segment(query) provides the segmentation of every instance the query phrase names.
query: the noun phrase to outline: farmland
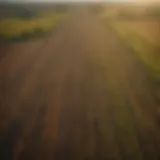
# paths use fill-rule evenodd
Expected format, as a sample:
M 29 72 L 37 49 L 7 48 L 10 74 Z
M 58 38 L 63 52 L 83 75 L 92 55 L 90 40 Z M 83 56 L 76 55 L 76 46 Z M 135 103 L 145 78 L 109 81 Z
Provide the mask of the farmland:
M 5 6 L 5 11 L 3 7 L 4 6 L 0 6 L 1 15 L 0 20 L 0 35 L 3 39 L 12 40 L 27 39 L 34 36 L 35 37 L 49 32 L 52 31 L 59 21 L 65 17 L 67 11 L 66 7 L 64 10 L 64 6 L 58 9 L 57 8 L 59 7 L 51 6 L 53 7 L 47 6 L 44 7 L 40 6 L 34 6 L 30 7 L 29 5 L 25 5 L 23 4 L 16 6 L 10 4 L 9 6 Z
M 132 32 L 145 39 L 150 43 L 153 45 L 156 45 L 158 43 L 159 31 L 160 24 L 159 23 L 157 20 L 143 20 L 139 21 L 129 20 L 127 21 L 120 21 L 118 22 L 117 20 L 117 25 L 125 27 L 131 32 Z
M 133 17 L 128 18 L 124 12 L 117 16 L 104 18 L 105 25 L 101 16 L 101 4 L 97 6 L 89 6 L 89 4 L 84 3 L 73 5 L 67 13 L 66 6 L 56 6 L 44 3 L 47 6 L 37 6 L 27 5 L 21 10 L 22 5 L 13 6 L 7 11 L 3 10 L 2 18 L 10 22 L 16 20 L 23 25 L 18 25 L 12 33 L 11 39 L 14 31 L 22 33 L 32 29 L 33 33 L 29 36 L 30 40 L 11 43 L 1 43 L 0 50 L 0 113 L 0 160 L 160 160 L 160 98 L 154 89 L 154 81 L 148 69 L 152 66 L 146 59 L 149 55 L 155 55 L 155 52 L 149 52 L 147 47 L 156 48 L 151 42 L 138 33 L 129 22 L 137 22 L 144 21 L 144 17 Z M 38 37 L 45 27 L 47 28 L 47 36 L 39 38 Z M 48 32 L 48 27 L 44 26 L 44 22 L 49 25 L 56 21 L 51 31 Z M 38 34 L 34 35 L 36 31 L 32 28 L 38 28 Z M 14 34 L 20 37 L 26 37 L 19 34 Z M 60 14 L 64 15 L 61 17 L 55 18 Z M 13 27 L 9 22 L 8 28 Z M 17 28 L 22 28 L 26 28 L 19 31 Z M 154 57 L 153 66 L 156 65 Z M 22 23 L 27 22 L 26 26 Z
M 158 8 L 157 5 L 150 6 L 146 5 L 147 6 L 141 6 L 130 4 L 131 5 L 126 5 L 112 6 L 110 10 L 109 11 L 105 11 L 105 16 L 102 17 L 107 17 L 108 19 L 110 24 L 115 31 L 117 35 L 118 35 L 123 39 L 125 43 L 131 47 L 135 53 L 140 59 L 149 69 L 151 73 L 156 79 L 160 79 L 160 57 L 159 53 L 160 41 L 159 36 L 160 38 L 160 15 L 157 8 Z

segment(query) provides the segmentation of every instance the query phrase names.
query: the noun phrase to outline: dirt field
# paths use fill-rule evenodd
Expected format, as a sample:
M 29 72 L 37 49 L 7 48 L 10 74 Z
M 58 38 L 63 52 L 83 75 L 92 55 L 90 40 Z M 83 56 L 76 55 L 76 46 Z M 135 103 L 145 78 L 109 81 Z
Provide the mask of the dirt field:
M 82 6 L 74 9 L 67 18 L 48 38 L 37 41 L 10 45 L 1 49 L 0 69 L 1 83 L 0 100 L 0 159 L 5 160 L 105 160 L 160 160 L 160 136 L 159 117 L 158 112 L 159 102 L 153 89 L 154 82 L 147 69 L 134 55 L 131 50 L 122 43 L 122 41 L 108 26 L 104 26 L 99 17 L 94 14 L 89 8 Z

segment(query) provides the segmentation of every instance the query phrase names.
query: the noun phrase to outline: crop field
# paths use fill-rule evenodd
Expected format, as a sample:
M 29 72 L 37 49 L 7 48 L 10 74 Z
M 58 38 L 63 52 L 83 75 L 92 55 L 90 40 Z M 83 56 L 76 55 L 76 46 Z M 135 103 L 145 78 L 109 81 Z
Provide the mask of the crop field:
M 19 3 L 15 6 L 11 5 L 7 12 L 1 7 L 0 15 L 1 33 L 4 38 L 11 39 L 16 37 L 21 41 L 4 41 L 0 38 L 0 58 L 0 129 L 0 160 L 112 160 L 160 160 L 160 88 L 158 89 L 158 84 L 149 72 L 158 74 L 159 61 L 158 56 L 158 45 L 155 45 L 152 33 L 156 34 L 157 25 L 151 21 L 149 25 L 145 26 L 146 17 L 128 17 L 125 12 L 121 12 L 120 17 L 118 12 L 113 12 L 119 17 L 104 17 L 101 11 L 105 4 L 93 4 L 83 3 L 79 1 L 69 5 L 69 10 L 66 9 L 66 4 L 58 6 L 53 3 L 49 4 L 45 2 L 41 5 L 33 6 L 33 4 L 19 5 Z M 122 8 L 118 6 L 117 2 L 117 10 Z M 26 37 L 31 39 L 23 40 Z M 43 33 L 47 33 L 39 37 Z
M 154 21 L 153 24 L 146 22 L 136 22 L 134 21 L 130 22 L 126 21 L 128 22 L 117 22 L 114 24 L 116 29 L 122 38 L 124 38 L 125 42 L 129 44 L 133 49 L 138 56 L 151 70 L 154 76 L 159 77 L 160 73 L 160 56 L 158 52 L 159 48 L 158 31 L 158 23 L 156 26 Z
M 115 10 L 113 6 L 110 12 L 106 11 L 109 16 L 105 19 L 109 19 L 110 24 L 115 31 L 117 35 L 119 35 L 125 43 L 133 49 L 135 53 L 141 60 L 150 69 L 152 75 L 157 78 L 160 79 L 160 56 L 159 52 L 160 46 L 160 17 L 159 12 L 155 11 L 152 7 L 149 6 L 141 7 L 132 6 L 132 5 L 128 7 L 119 6 L 119 7 L 115 6 Z M 139 11 L 138 13 L 137 11 L 137 7 Z M 126 12 L 126 8 L 128 9 Z
M 30 10 L 27 7 L 27 9 L 24 13 L 23 8 L 25 6 L 21 6 L 19 10 L 18 11 L 14 8 L 12 9 L 12 13 L 7 15 L 3 14 L 5 13 L 1 14 L 4 15 L 0 17 L 0 37 L 3 37 L 1 38 L 9 40 L 14 39 L 23 39 L 39 35 L 52 31 L 53 29 L 59 21 L 65 17 L 66 13 L 66 10 L 65 12 L 60 10 L 55 10 L 51 8 L 47 9 L 45 8 L 41 9 L 41 8 L 36 9 L 34 8 Z
M 26 34 L 31 35 L 35 33 L 33 32 L 46 32 L 52 30 L 53 28 L 57 23 L 63 16 L 62 14 L 52 14 L 48 16 L 44 16 L 32 19 L 22 20 L 17 18 L 13 19 L 8 18 L 4 19 L 0 22 L 0 35 L 1 35 L 6 38 L 9 38 L 22 36 Z
M 134 20 L 136 21 L 132 20 L 127 20 L 129 21 L 120 21 L 118 22 L 117 20 L 117 25 L 125 27 L 129 30 L 131 31 L 129 32 L 135 32 L 133 33 L 137 34 L 148 41 L 148 42 L 153 44 L 154 46 L 157 42 L 158 44 L 158 39 L 160 32 L 159 34 L 160 30 L 159 32 L 160 27 L 160 23 L 156 20 L 140 20 L 142 21 Z

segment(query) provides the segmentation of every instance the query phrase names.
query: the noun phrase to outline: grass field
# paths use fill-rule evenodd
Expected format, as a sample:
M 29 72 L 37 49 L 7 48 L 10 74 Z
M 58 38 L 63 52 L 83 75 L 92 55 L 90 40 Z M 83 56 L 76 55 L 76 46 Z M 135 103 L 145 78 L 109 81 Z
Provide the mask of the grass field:
M 119 26 L 123 26 L 124 27 L 131 32 L 132 32 L 136 34 L 138 34 L 138 36 L 140 36 L 145 39 L 150 43 L 154 45 L 158 45 L 157 42 L 158 44 L 158 39 L 160 35 L 159 36 L 160 23 L 156 20 L 154 20 L 150 19 L 152 20 L 139 20 L 141 21 L 135 20 L 121 21 L 117 21 L 117 25 Z
M 142 62 L 144 62 L 150 70 L 153 75 L 156 79 L 160 80 L 160 53 L 159 55 L 160 49 L 160 18 L 158 17 L 152 16 L 148 16 L 148 12 L 144 12 L 144 8 L 142 7 L 143 11 L 138 16 L 137 13 L 137 9 L 134 5 L 133 9 L 130 5 L 130 8 L 132 8 L 132 16 L 128 17 L 127 15 L 127 11 L 125 14 L 125 18 L 121 16 L 120 18 L 119 13 L 122 13 L 124 8 L 122 6 L 118 8 L 118 9 L 113 7 L 112 11 L 107 14 L 110 15 L 106 18 L 109 23 L 118 35 L 122 38 L 125 43 L 133 49 L 136 55 L 140 58 Z M 122 8 L 121 11 L 119 8 Z M 135 11 L 135 16 L 134 13 L 134 9 Z M 113 13 L 114 10 L 114 15 Z
M 160 60 L 159 49 L 158 30 L 158 23 L 156 26 L 154 21 L 152 25 L 151 22 L 135 22 L 137 21 L 132 22 L 128 21 L 124 22 L 118 22 L 116 21 L 113 25 L 118 33 L 124 40 L 130 46 L 131 46 L 140 59 L 151 69 L 151 71 L 156 78 L 160 79 Z M 145 25 L 143 24 L 146 23 Z
M 48 10 L 44 10 L 40 9 L 42 10 L 36 10 L 32 15 L 27 17 L 20 14 L 19 13 L 18 17 L 16 13 L 15 16 L 1 16 L 0 19 L 0 37 L 4 38 L 2 39 L 13 40 L 18 40 L 25 39 L 31 37 L 40 35 L 48 32 L 52 30 L 60 20 L 61 20 L 66 16 L 66 12 L 51 10 L 53 9 Z

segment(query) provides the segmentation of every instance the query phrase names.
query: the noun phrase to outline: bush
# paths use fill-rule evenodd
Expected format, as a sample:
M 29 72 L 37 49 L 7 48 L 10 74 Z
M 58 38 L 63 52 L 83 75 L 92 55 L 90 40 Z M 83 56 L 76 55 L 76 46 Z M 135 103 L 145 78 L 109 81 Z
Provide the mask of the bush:
M 4 39 L 9 40 L 15 40 L 17 41 L 27 39 L 31 37 L 34 37 L 44 35 L 52 30 L 60 20 L 64 18 L 66 14 L 65 13 L 53 12 L 49 13 L 47 12 L 31 19 L 29 18 L 24 19 L 20 18 L 4 18 L 0 23 L 0 36 L 4 37 Z M 24 15 L 26 16 L 25 13 Z
M 21 35 L 12 37 L 7 40 L 11 41 L 24 41 L 34 37 L 36 37 L 44 35 L 46 32 L 41 28 L 35 28 L 34 31 L 30 32 L 26 32 L 28 31 L 22 33 Z
M 33 32 L 33 35 L 37 35 L 35 36 L 40 35 L 41 35 L 45 33 L 45 31 L 41 28 L 35 28 Z

